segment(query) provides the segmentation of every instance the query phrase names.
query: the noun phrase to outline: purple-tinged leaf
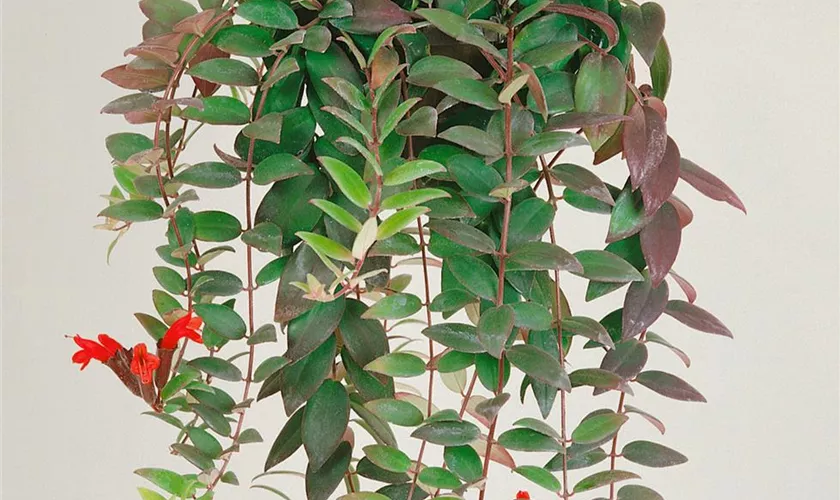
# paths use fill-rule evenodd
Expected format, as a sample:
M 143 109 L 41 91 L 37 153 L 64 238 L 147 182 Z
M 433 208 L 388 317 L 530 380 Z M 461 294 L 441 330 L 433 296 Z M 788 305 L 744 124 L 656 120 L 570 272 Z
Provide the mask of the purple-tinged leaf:
M 621 24 L 627 34 L 627 38 L 639 52 L 647 64 L 651 66 L 665 28 L 665 10 L 655 2 L 646 2 L 640 6 L 634 5 L 625 5 L 621 11 Z
M 648 225 L 643 228 L 640 234 L 641 247 L 650 272 L 650 277 L 654 286 L 658 286 L 667 275 L 676 259 L 679 250 L 681 239 L 681 228 L 678 214 L 671 204 L 666 203 L 660 209 Z
M 679 300 L 672 300 L 668 302 L 665 313 L 673 317 L 682 323 L 696 330 L 717 335 L 720 335 L 732 338 L 733 336 L 730 330 L 717 318 L 707 311 L 691 303 Z
M 577 17 L 591 21 L 601 29 L 607 37 L 609 44 L 608 50 L 617 44 L 619 40 L 619 30 L 617 25 L 613 19 L 604 12 L 590 8 L 578 5 L 570 5 L 552 4 L 545 8 L 545 12 L 553 12 Z
M 572 273 L 578 274 L 585 278 L 595 281 L 615 283 L 624 283 L 636 281 L 643 281 L 644 277 L 628 262 L 615 254 L 601 250 L 582 250 L 574 254 L 583 267 L 583 273 Z
M 621 114 L 615 114 L 592 112 L 570 112 L 552 116 L 548 121 L 544 130 L 580 129 L 586 127 L 612 124 L 629 120 L 629 117 Z
M 690 303 L 694 303 L 697 297 L 697 292 L 693 285 L 684 278 L 678 274 L 672 269 L 669 273 L 674 280 L 682 290 L 685 295 Z
M 662 282 L 655 288 L 649 280 L 641 282 L 635 282 L 631 284 L 625 296 L 622 319 L 622 335 L 624 339 L 632 338 L 638 336 L 654 323 L 663 313 L 668 302 L 669 290 L 667 282 Z
M 617 389 L 623 382 L 619 376 L 612 372 L 606 370 L 594 368 L 577 369 L 568 375 L 573 388 L 581 386 L 590 386 L 605 389 Z
M 666 347 L 669 349 L 680 358 L 687 368 L 690 367 L 691 361 L 687 354 L 682 350 L 673 345 L 665 339 L 657 334 L 649 331 L 646 334 L 645 338 L 647 342 L 655 343 Z
M 579 335 L 601 344 L 611 349 L 615 347 L 613 342 L 608 332 L 601 323 L 591 318 L 579 316 L 570 316 L 562 319 L 562 330 L 573 335 Z
M 680 153 L 677 145 L 669 136 L 664 156 L 658 167 L 647 179 L 641 186 L 642 197 L 646 215 L 651 216 L 670 198 L 679 179 L 679 173 Z
M 550 173 L 552 177 L 560 182 L 567 187 L 575 191 L 591 197 L 610 205 L 616 204 L 609 190 L 603 181 L 596 175 L 586 168 L 577 165 L 565 163 L 557 165 L 551 169 Z
M 665 155 L 668 139 L 665 121 L 661 115 L 653 108 L 636 103 L 631 109 L 628 115 L 630 120 L 624 123 L 622 141 L 633 188 L 637 189 L 651 176 L 661 163 Z
M 675 195 L 671 195 L 667 202 L 672 204 L 677 212 L 680 222 L 680 226 L 684 228 L 690 224 L 693 220 L 694 216 L 693 212 L 689 206 Z
M 625 405 L 624 409 L 625 413 L 631 413 L 636 414 L 640 416 L 646 420 L 664 435 L 666 429 L 664 423 L 660 420 L 652 415 L 631 405 Z
M 646 441 L 634 441 L 625 445 L 621 453 L 624 458 L 634 463 L 648 467 L 661 468 L 679 465 L 687 462 L 688 458 L 682 454 L 672 449 L 657 443 Z
M 675 400 L 691 402 L 706 402 L 705 398 L 699 391 L 683 380 L 671 374 L 660 371 L 648 371 L 637 374 L 636 382 L 661 395 Z
M 636 377 L 644 367 L 648 358 L 648 352 L 645 344 L 634 339 L 632 339 L 617 344 L 614 349 L 607 352 L 601 363 L 600 368 L 615 373 L 623 378 L 627 380 Z
M 100 113 L 107 114 L 125 114 L 131 112 L 150 110 L 159 98 L 149 93 L 141 92 L 120 97 L 108 103 L 101 109 Z
M 689 184 L 701 193 L 714 200 L 725 202 L 740 210 L 746 214 L 746 209 L 743 203 L 730 187 L 717 177 L 689 160 L 682 157 L 680 165 L 680 177 Z
M 353 16 L 329 20 L 334 26 L 344 31 L 354 34 L 378 34 L 388 27 L 410 23 L 411 19 L 410 15 L 391 0 L 352 0 Z
M 118 86 L 123 88 L 137 90 L 154 91 L 162 89 L 167 85 L 171 75 L 171 69 L 166 67 L 153 68 L 147 69 L 136 69 L 126 65 L 122 65 L 110 69 L 101 74 L 102 77 Z
M 653 490 L 644 486 L 638 485 L 626 485 L 619 489 L 617 495 L 617 500 L 665 500 L 660 494 Z
M 630 472 L 618 470 L 608 470 L 593 474 L 579 481 L 574 487 L 574 493 L 581 493 L 621 481 L 640 478 L 637 474 Z

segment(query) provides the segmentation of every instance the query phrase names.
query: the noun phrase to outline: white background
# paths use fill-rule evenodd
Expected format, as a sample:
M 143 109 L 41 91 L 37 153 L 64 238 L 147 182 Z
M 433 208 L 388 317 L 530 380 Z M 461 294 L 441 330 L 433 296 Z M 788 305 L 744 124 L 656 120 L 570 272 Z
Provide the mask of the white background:
M 667 318 L 654 329 L 689 352 L 694 362 L 688 371 L 667 351 L 653 346 L 651 366 L 680 374 L 707 395 L 708 405 L 671 402 L 640 388 L 632 402 L 661 417 L 669 428 L 664 438 L 640 420 L 630 421 L 621 440 L 638 437 L 664 442 L 691 457 L 688 464 L 665 471 L 634 468 L 669 500 L 837 499 L 838 495 L 838 9 L 836 1 L 661 1 L 668 13 L 666 33 L 675 61 L 669 104 L 669 130 L 685 155 L 719 175 L 738 191 L 750 211 L 747 217 L 726 205 L 709 201 L 682 184 L 677 193 L 695 209 L 695 222 L 686 230 L 676 269 L 700 290 L 699 304 L 721 317 L 736 335 L 735 341 L 696 333 Z M 134 2 L 97 0 L 82 2 L 47 1 L 3 4 L 2 356 L 3 499 L 136 499 L 135 487 L 144 483 L 130 472 L 140 466 L 188 467 L 166 451 L 173 437 L 172 429 L 145 415 L 142 401 L 129 396 L 106 368 L 96 365 L 81 373 L 69 362 L 75 346 L 63 335 L 108 332 L 128 345 L 148 339 L 131 314 L 151 310 L 150 290 L 156 286 L 149 268 L 160 263 L 152 250 L 163 231 L 161 224 L 132 228 L 106 266 L 104 254 L 111 235 L 91 229 L 104 202 L 99 196 L 113 185 L 103 139 L 107 134 L 132 129 L 118 118 L 98 115 L 99 108 L 122 92 L 98 77 L 103 70 L 123 62 L 122 51 L 138 42 L 143 18 Z M 247 446 L 231 463 L 244 486 L 234 492 L 228 487 L 220 498 L 272 498 L 271 493 L 247 489 L 284 419 L 278 397 L 249 411 L 247 425 L 259 427 L 267 443 Z M 565 208 L 557 216 L 560 244 L 571 250 L 601 247 L 607 219 Z M 583 305 L 583 282 L 570 276 L 563 281 L 577 313 L 599 317 L 616 307 L 620 295 Z M 510 500 L 518 488 L 530 488 L 533 499 L 551 498 L 499 467 L 492 478 L 490 500 Z M 592 399 L 575 396 L 569 404 L 572 425 L 592 408 L 615 406 L 614 394 Z M 213 159 L 209 146 L 215 141 L 229 149 L 229 134 L 215 132 L 196 143 L 188 162 Z M 300 479 L 283 475 L 266 481 L 302 500 Z M 270 321 L 274 287 L 259 292 L 258 322 Z M 203 201 L 241 208 L 241 192 L 221 196 L 202 192 Z M 614 162 L 597 168 L 604 177 L 617 182 L 625 167 Z M 505 426 L 525 412 L 516 400 L 504 409 Z M 456 397 L 438 385 L 436 402 L 442 407 L 454 406 Z M 218 264 L 242 270 L 242 252 Z M 577 367 L 594 365 L 598 360 L 576 354 Z M 262 348 L 260 357 L 281 353 L 283 345 Z M 289 465 L 301 469 L 304 456 L 300 452 Z M 507 387 L 516 394 L 518 380 Z

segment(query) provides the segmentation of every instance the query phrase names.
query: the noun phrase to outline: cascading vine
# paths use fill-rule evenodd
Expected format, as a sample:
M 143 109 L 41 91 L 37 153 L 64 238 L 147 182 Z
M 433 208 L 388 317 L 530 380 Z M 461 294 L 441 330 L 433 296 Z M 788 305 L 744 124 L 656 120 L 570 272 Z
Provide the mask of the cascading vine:
M 654 468 L 679 465 L 688 458 L 661 443 L 639 440 L 622 444 L 619 433 L 631 418 L 665 433 L 662 421 L 633 404 L 640 386 L 677 401 L 705 401 L 704 396 L 680 377 L 647 367 L 650 344 L 665 346 L 689 366 L 689 356 L 650 329 L 664 313 L 697 331 L 732 337 L 727 327 L 695 303 L 696 290 L 672 269 L 692 210 L 673 193 L 680 179 L 708 197 L 746 211 L 739 198 L 721 180 L 684 157 L 668 133 L 665 100 L 671 77 L 671 56 L 664 37 L 665 15 L 659 4 L 619 0 L 431 1 L 424 5 L 406 0 L 265 0 L 229 1 L 141 0 L 143 41 L 125 52 L 133 59 L 102 74 L 117 86 L 135 91 L 109 103 L 102 109 L 152 133 L 116 132 L 106 139 L 117 184 L 109 193 L 100 228 L 118 233 L 107 254 L 134 224 L 158 223 L 165 236 L 154 250 L 164 264 L 151 269 L 160 287 L 151 294 L 156 314 L 137 313 L 135 317 L 154 342 L 127 349 L 104 333 L 95 341 L 76 336 L 75 363 L 103 362 L 150 409 L 145 413 L 177 428 L 170 451 L 190 462 L 192 473 L 149 467 L 134 471 L 155 486 L 138 488 L 142 499 L 213 498 L 221 484 L 238 485 L 235 456 L 267 433 L 276 434 L 262 473 L 250 480 L 250 487 L 309 500 L 399 500 L 492 498 L 496 471 L 513 470 L 522 481 L 566 499 L 586 493 L 612 500 L 661 500 L 631 464 Z M 560 209 L 604 214 L 607 247 L 570 252 L 562 248 L 553 222 Z M 576 314 L 561 285 L 561 273 L 587 281 L 586 302 L 621 290 L 624 305 L 598 320 Z M 601 170 L 627 167 L 627 181 L 620 187 L 606 183 L 589 168 L 560 161 L 568 148 L 591 149 Z M 578 423 L 568 422 L 569 392 L 615 393 L 617 406 L 593 410 Z M 247 428 L 248 408 L 269 397 L 281 397 L 285 413 L 279 430 Z M 245 210 L 240 217 L 202 203 L 202 190 L 243 189 Z M 232 142 L 182 156 L 197 133 L 209 127 L 233 131 Z M 603 351 L 601 365 L 567 372 L 567 361 L 579 348 Z M 459 406 L 439 409 L 433 397 L 441 385 L 458 393 Z M 277 288 L 275 311 L 256 310 L 255 295 Z M 278 468 L 297 452 L 306 455 L 306 470 L 292 471 Z M 245 260 L 245 280 L 218 263 Z M 500 429 L 500 414 L 520 416 L 509 429 Z M 509 383 L 513 371 L 521 381 L 517 403 Z M 674 298 L 668 282 L 676 284 L 686 299 Z M 421 338 L 428 347 L 423 353 L 411 348 Z

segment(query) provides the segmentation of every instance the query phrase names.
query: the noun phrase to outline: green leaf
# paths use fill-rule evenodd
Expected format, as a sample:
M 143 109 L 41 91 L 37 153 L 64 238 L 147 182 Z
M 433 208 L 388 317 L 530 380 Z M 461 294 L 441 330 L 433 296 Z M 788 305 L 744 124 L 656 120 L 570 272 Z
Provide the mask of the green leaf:
M 365 209 L 371 204 L 371 197 L 370 192 L 367 186 L 360 176 L 349 166 L 345 163 L 337 159 L 323 156 L 318 159 L 336 183 L 341 191 L 348 199 L 361 208 Z
M 242 180 L 241 176 L 238 170 L 231 166 L 220 162 L 202 162 L 189 167 L 177 174 L 174 180 L 177 182 L 199 187 L 216 189 L 233 187 L 239 184 Z
M 529 65 L 534 68 L 538 68 L 546 66 L 552 66 L 561 61 L 570 57 L 585 44 L 581 41 L 553 41 L 528 51 L 521 58 L 521 62 Z
M 641 194 L 639 191 L 633 192 L 628 184 L 621 192 L 617 198 L 611 212 L 609 228 L 606 241 L 609 243 L 625 239 L 639 232 L 644 226 L 650 222 L 650 218 L 645 216 L 645 211 Z
M 443 345 L 465 353 L 482 353 L 486 350 L 479 340 L 476 330 L 472 325 L 456 323 L 440 323 L 430 326 L 422 331 L 423 335 Z
M 339 497 L 338 500 L 391 500 L 390 497 L 384 495 L 379 493 L 369 492 L 355 492 Z
M 309 468 L 318 469 L 325 464 L 336 450 L 341 442 L 349 421 L 350 402 L 346 391 L 342 384 L 333 380 L 325 380 L 306 405 L 302 427 L 302 441 L 309 460 Z
M 187 72 L 188 75 L 217 84 L 233 86 L 256 86 L 259 82 L 259 77 L 255 70 L 248 64 L 239 60 L 222 57 L 203 61 L 191 67 Z
M 178 272 L 170 268 L 161 266 L 152 267 L 153 274 L 160 285 L 168 292 L 177 295 L 179 295 L 186 290 L 186 281 Z
M 588 386 L 605 389 L 617 389 L 622 382 L 622 378 L 614 373 L 606 370 L 593 368 L 577 369 L 568 375 L 573 387 Z
M 161 339 L 164 335 L 168 328 L 167 325 L 156 318 L 147 314 L 141 313 L 135 313 L 135 317 L 147 333 L 156 341 Z
M 586 417 L 574 430 L 571 435 L 572 439 L 575 443 L 583 444 L 596 443 L 601 441 L 614 435 L 629 418 L 625 415 L 609 411 L 602 413 L 592 414 Z
M 265 462 L 264 471 L 268 471 L 273 467 L 281 463 L 291 456 L 296 450 L 302 446 L 301 429 L 304 413 L 304 409 L 300 409 L 291 416 L 286 422 L 273 443 Z
M 228 339 L 235 340 L 243 338 L 246 332 L 245 322 L 234 310 L 224 305 L 208 303 L 209 304 L 196 304 L 194 307 L 196 314 L 202 318 L 207 326 L 211 328 L 214 332 Z
M 588 196 L 607 204 L 613 205 L 614 201 L 610 192 L 605 183 L 596 175 L 590 171 L 577 165 L 571 164 L 559 164 L 552 168 L 550 172 L 552 177 L 560 181 L 570 189 Z
M 274 41 L 269 31 L 257 26 L 240 24 L 225 27 L 217 32 L 212 41 L 213 45 L 223 51 L 233 55 L 249 57 L 265 57 L 272 54 L 270 47 L 273 45 Z
M 258 271 L 255 281 L 258 286 L 264 286 L 278 280 L 281 276 L 290 257 L 281 257 L 271 261 Z
M 461 79 L 468 79 L 479 80 L 483 77 L 469 65 L 457 59 L 439 55 L 431 55 L 421 59 L 410 66 L 409 76 L 406 81 L 413 85 L 424 87 L 432 87 L 438 83 L 446 80 Z
M 478 229 L 462 222 L 451 220 L 444 220 L 443 219 L 430 221 L 427 225 L 431 230 L 465 247 L 487 254 L 491 254 L 495 252 L 496 248 L 495 242 L 483 232 Z
M 575 86 L 574 96 L 575 110 L 579 112 L 593 112 L 617 115 L 623 114 L 626 101 L 625 70 L 620 61 L 613 56 L 592 52 L 586 56 L 581 64 Z M 593 151 L 599 150 L 604 143 L 618 130 L 620 123 L 609 124 L 584 127 L 584 132 L 588 138 Z
M 397 352 L 382 356 L 365 365 L 364 369 L 370 371 L 392 377 L 414 377 L 423 375 L 426 371 L 426 363 L 418 357 L 407 353 Z
M 270 156 L 261 161 L 254 169 L 253 174 L 253 183 L 260 185 L 268 185 L 283 180 L 299 176 L 313 176 L 312 168 L 295 156 L 288 153 L 279 153 Z
M 226 96 L 209 96 L 201 99 L 204 108 L 200 110 L 192 105 L 184 109 L 181 114 L 182 118 L 203 123 L 214 125 L 242 125 L 249 122 L 251 117 L 249 108 L 241 101 L 235 98 Z
M 599 472 L 587 477 L 577 483 L 574 487 L 574 493 L 580 493 L 626 480 L 634 479 L 638 479 L 639 476 L 631 472 L 616 470 L 611 470 Z
M 652 65 L 665 28 L 665 10 L 655 2 L 646 2 L 641 5 L 626 5 L 621 10 L 621 24 L 627 37 L 648 65 Z
M 680 378 L 665 372 L 659 371 L 647 371 L 637 374 L 636 381 L 640 384 L 663 396 L 680 401 L 699 402 L 706 402 L 705 397 L 696 389 Z
M 413 106 L 420 102 L 421 98 L 411 98 L 399 104 L 380 124 L 380 131 L 379 136 L 382 138 L 386 138 L 393 132 L 397 125 Z
M 367 111 L 370 107 L 370 103 L 368 99 L 358 87 L 341 77 L 328 77 L 321 80 L 340 96 L 347 104 L 360 111 Z
M 152 483 L 165 491 L 174 495 L 191 496 L 195 488 L 184 476 L 165 469 L 155 468 L 142 468 L 134 471 L 134 473 Z
M 138 491 L 142 500 L 167 500 L 165 497 L 154 491 L 141 487 L 137 487 Z
M 475 46 L 488 53 L 500 60 L 505 59 L 497 48 L 488 42 L 479 28 L 468 23 L 466 19 L 447 10 L 437 8 L 437 9 L 422 8 L 414 11 L 441 31 L 460 42 Z
M 314 199 L 309 201 L 340 224 L 350 230 L 357 233 L 361 231 L 362 225 L 358 219 L 345 209 L 338 205 L 327 200 L 319 199 Z
M 561 452 L 564 448 L 555 438 L 536 431 L 529 428 L 516 428 L 503 432 L 498 438 L 499 444 L 509 450 L 532 452 L 550 451 L 557 452 Z
M 483 477 L 483 467 L 481 458 L 473 447 L 468 445 L 462 445 L 460 446 L 447 446 L 444 450 L 444 462 L 448 468 L 464 481 L 471 482 L 477 481 Z
M 289 363 L 288 360 L 280 356 L 272 356 L 261 362 L 254 372 L 252 381 L 258 383 L 263 381 Z
M 142 0 L 139 7 L 145 16 L 155 23 L 167 28 L 170 28 L 180 21 L 197 13 L 196 8 L 191 4 L 183 0 Z
M 197 427 L 193 427 L 188 430 L 189 438 L 200 451 L 211 458 L 218 458 L 221 454 L 223 450 L 222 446 L 215 437 L 205 430 Z
M 317 469 L 311 464 L 307 467 L 305 485 L 307 500 L 327 500 L 343 479 L 350 465 L 352 454 L 352 447 L 348 442 L 344 441 L 339 444 L 335 452 L 321 467 Z
M 260 117 L 255 121 L 249 124 L 242 129 L 242 135 L 253 140 L 261 140 L 271 142 L 276 144 L 280 144 L 284 115 L 280 113 L 270 113 Z
M 379 399 L 367 402 L 364 406 L 373 413 L 387 422 L 397 425 L 409 427 L 413 427 L 422 423 L 423 419 L 423 413 L 411 403 L 405 401 L 393 399 Z
M 433 88 L 459 101 L 474 105 L 484 109 L 493 110 L 501 109 L 501 105 L 499 101 L 499 97 L 491 87 L 482 81 L 467 78 L 463 79 L 445 80 L 434 85 Z
M 239 444 L 259 443 L 263 442 L 263 438 L 257 430 L 252 428 L 243 430 L 240 435 Z
M 682 464 L 688 461 L 688 458 L 676 451 L 665 446 L 655 443 L 647 441 L 634 441 L 625 445 L 621 452 L 623 458 L 640 465 L 656 468 L 663 468 Z
M 512 471 L 524 477 L 530 481 L 552 492 L 559 492 L 561 488 L 561 483 L 556 477 L 544 468 L 536 466 L 525 465 L 517 467 Z
M 495 271 L 487 264 L 481 260 L 474 257 L 461 255 L 452 257 L 446 260 L 449 269 L 461 285 L 471 292 L 480 297 L 489 300 L 495 300 L 498 292 L 498 278 Z
M 655 53 L 653 62 L 650 66 L 650 73 L 654 96 L 664 100 L 669 88 L 670 84 L 672 68 L 671 67 L 671 55 L 667 43 L 663 37 L 658 45 Z
M 283 356 L 295 363 L 303 357 L 311 353 L 331 338 L 343 315 L 346 303 L 345 298 L 342 296 L 330 302 L 319 302 L 304 315 L 297 318 L 290 323 L 288 328 L 289 338 L 289 348 Z
M 555 211 L 552 205 L 541 199 L 535 197 L 529 198 L 515 205 L 511 212 L 508 237 L 508 248 L 514 248 L 526 242 L 540 240 L 543 235 L 549 228 L 553 222 Z
M 159 395 L 164 402 L 182 390 L 191 382 L 199 378 L 199 373 L 192 370 L 191 371 L 178 374 L 171 378 L 161 390 Z
M 275 224 L 271 222 L 261 222 L 249 230 L 244 232 L 241 238 L 244 243 L 260 251 L 274 254 L 280 256 L 283 252 L 283 237 L 280 228 Z
M 532 345 L 516 345 L 507 350 L 506 356 L 510 363 L 521 370 L 534 379 L 562 390 L 571 391 L 571 384 L 567 375 L 560 364 L 559 361 L 544 351 Z
M 353 263 L 355 260 L 350 250 L 338 243 L 324 236 L 318 234 L 300 231 L 295 234 L 316 251 L 327 257 L 346 262 Z
M 469 422 L 459 421 L 439 421 L 425 424 L 414 431 L 411 435 L 412 437 L 430 442 L 430 443 L 445 446 L 459 446 L 466 445 L 479 438 L 480 434 L 480 429 L 475 425 Z
M 193 293 L 197 295 L 208 296 L 231 296 L 239 294 L 243 291 L 243 284 L 240 278 L 226 271 L 214 270 L 208 270 L 194 274 Z
M 412 461 L 406 454 L 399 450 L 385 445 L 370 445 L 363 448 L 365 456 L 374 464 L 383 469 L 392 472 L 402 473 L 410 471 Z
M 383 180 L 384 186 L 394 186 L 407 183 L 420 178 L 429 176 L 433 174 L 445 172 L 446 168 L 438 162 L 430 160 L 419 159 L 406 162 L 395 168 L 386 174 Z
M 220 211 L 202 211 L 194 214 L 193 216 L 195 227 L 195 239 L 202 241 L 221 242 L 229 241 L 238 238 L 241 233 L 241 226 L 239 221 L 232 215 L 228 213 Z
M 192 411 L 196 413 L 210 428 L 219 434 L 225 436 L 230 435 L 231 432 L 230 423 L 220 411 L 215 408 L 202 404 L 200 404 L 191 406 Z
M 435 137 L 437 133 L 438 115 L 437 110 L 430 106 L 424 106 L 412 112 L 411 116 L 400 122 L 395 129 L 397 133 L 403 136 L 418 136 Z
M 514 313 L 514 327 L 537 331 L 547 330 L 551 328 L 553 322 L 553 318 L 549 310 L 545 307 L 534 302 L 519 302 L 510 304 Z
M 383 240 L 393 236 L 401 231 L 412 222 L 422 215 L 428 212 L 429 208 L 421 206 L 416 206 L 403 209 L 398 211 L 387 218 L 377 227 L 376 240 Z
M 250 345 L 255 345 L 263 343 L 273 342 L 277 342 L 276 327 L 272 324 L 265 324 L 257 329 L 248 339 L 247 344 Z
M 513 425 L 523 427 L 544 435 L 553 437 L 558 440 L 562 440 L 560 434 L 549 424 L 543 421 L 529 417 L 524 417 L 514 422 Z
M 531 137 L 526 140 L 518 147 L 517 154 L 527 156 L 538 156 L 567 149 L 576 146 L 585 145 L 586 141 L 580 136 L 571 132 L 557 131 L 548 131 L 537 134 Z
M 574 273 L 591 280 L 603 282 L 618 283 L 623 283 L 637 281 L 644 281 L 644 277 L 630 263 L 618 256 L 610 252 L 598 250 L 583 250 L 573 254 L 583 267 L 583 273 Z
M 584 270 L 580 263 L 573 255 L 558 246 L 547 242 L 533 241 L 518 246 L 508 257 L 509 271 L 535 270 L 563 270 L 580 274 Z
M 291 30 L 297 28 L 298 24 L 297 17 L 290 6 L 282 2 L 278 2 L 274 0 L 250 0 L 238 6 L 236 14 L 245 19 L 255 24 L 263 26 L 285 30 Z
M 504 305 L 488 309 L 482 314 L 477 326 L 476 330 L 479 340 L 489 354 L 496 358 L 500 358 L 513 329 L 514 321 L 514 315 L 513 310 L 510 306 Z
M 110 205 L 101 211 L 98 216 L 120 220 L 126 222 L 142 222 L 160 219 L 164 209 L 156 202 L 148 200 L 128 200 Z
M 415 206 L 435 199 L 452 197 L 449 193 L 443 190 L 434 188 L 421 188 L 392 195 L 382 200 L 381 207 L 384 210 L 399 209 Z
M 665 500 L 660 494 L 653 490 L 644 486 L 638 485 L 626 485 L 618 490 L 617 500 Z
M 427 486 L 440 489 L 455 489 L 461 486 L 461 482 L 455 474 L 441 467 L 427 467 L 420 471 L 418 478 L 419 482 Z
M 489 134 L 483 130 L 470 126 L 457 125 L 449 128 L 437 135 L 438 137 L 462 146 L 484 156 L 495 157 L 503 156 L 504 152 L 502 145 Z
M 301 46 L 306 50 L 320 53 L 324 53 L 330 46 L 332 39 L 331 31 L 326 26 L 316 25 L 307 29 Z
M 232 381 L 237 382 L 242 380 L 243 376 L 241 370 L 231 363 L 221 358 L 213 357 L 199 357 L 187 363 L 191 366 L 199 370 L 222 380 Z
M 360 316 L 364 319 L 378 319 L 393 320 L 406 318 L 412 315 L 421 309 L 422 304 L 419 298 L 411 294 L 393 294 L 382 298 Z
M 131 157 L 140 152 L 154 148 L 153 140 L 144 135 L 136 133 L 118 133 L 107 136 L 105 142 L 107 151 L 116 162 L 120 163 L 124 163 Z

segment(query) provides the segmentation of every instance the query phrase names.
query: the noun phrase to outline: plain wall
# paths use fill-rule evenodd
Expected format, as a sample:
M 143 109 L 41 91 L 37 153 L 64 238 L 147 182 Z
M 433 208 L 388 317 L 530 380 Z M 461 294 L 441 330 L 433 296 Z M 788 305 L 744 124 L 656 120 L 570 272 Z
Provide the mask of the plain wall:
M 736 334 L 733 340 L 699 334 L 666 317 L 654 328 L 693 356 L 690 370 L 664 349 L 652 348 L 651 366 L 679 374 L 700 389 L 710 401 L 705 406 L 674 402 L 640 388 L 632 403 L 662 417 L 669 429 L 664 437 L 638 419 L 631 421 L 621 439 L 646 438 L 672 446 L 690 457 L 690 463 L 664 471 L 631 467 L 669 500 L 838 499 L 838 6 L 836 0 L 756 2 L 661 0 L 669 15 L 666 33 L 675 61 L 669 104 L 669 128 L 685 155 L 722 177 L 742 196 L 750 216 L 702 197 L 683 183 L 676 192 L 695 209 L 695 221 L 686 229 L 676 269 L 699 289 L 698 305 L 713 311 Z M 2 498 L 79 500 L 136 498 L 135 487 L 145 483 L 131 472 L 141 466 L 191 468 L 166 452 L 175 430 L 145 415 L 142 401 L 128 395 L 106 368 L 95 363 L 81 374 L 69 361 L 75 345 L 63 335 L 108 332 L 128 345 L 148 339 L 131 314 L 152 311 L 150 292 L 156 286 L 149 268 L 160 263 L 152 249 L 162 238 L 163 224 L 136 226 L 125 237 L 106 266 L 104 253 L 112 235 L 91 229 L 113 182 L 103 140 L 110 133 L 135 129 L 118 118 L 97 114 L 101 106 L 124 92 L 98 77 L 103 70 L 123 62 L 122 50 L 138 42 L 143 18 L 135 2 L 96 0 L 80 3 L 49 0 L 41 2 L 4 2 L 2 15 L 3 207 L 2 278 Z M 248 415 L 246 427 L 259 427 L 266 443 L 246 446 L 231 462 L 243 485 L 236 491 L 222 487 L 220 498 L 272 498 L 269 492 L 247 489 L 283 421 L 279 397 L 257 405 Z M 607 218 L 580 214 L 566 206 L 557 215 L 559 242 L 570 250 L 601 247 Z M 582 279 L 563 277 L 576 312 L 599 318 L 619 304 L 620 294 L 584 305 Z M 528 488 L 535 499 L 552 497 L 499 467 L 491 482 L 491 500 L 511 500 L 517 489 Z M 570 426 L 592 408 L 616 406 L 614 393 L 595 399 L 575 395 L 570 402 Z M 212 160 L 211 143 L 230 146 L 230 134 L 223 131 L 200 136 L 187 161 Z M 241 212 L 242 190 L 219 195 L 201 191 L 203 202 L 228 204 Z M 302 480 L 281 475 L 264 481 L 302 499 Z M 270 321 L 275 288 L 258 291 L 258 322 Z M 626 167 L 614 162 L 597 168 L 606 179 L 619 180 Z M 515 399 L 503 411 L 505 426 L 525 413 Z M 457 398 L 438 383 L 436 404 L 452 408 Z M 242 271 L 242 251 L 217 263 Z M 260 349 L 259 358 L 282 352 L 282 343 Z M 574 355 L 577 367 L 596 364 L 595 357 Z M 547 460 L 518 454 L 524 464 Z M 290 465 L 300 470 L 304 458 L 300 452 Z M 578 152 L 572 158 L 584 163 L 587 155 Z M 412 456 L 417 443 L 406 445 Z M 515 381 L 507 391 L 518 393 Z

